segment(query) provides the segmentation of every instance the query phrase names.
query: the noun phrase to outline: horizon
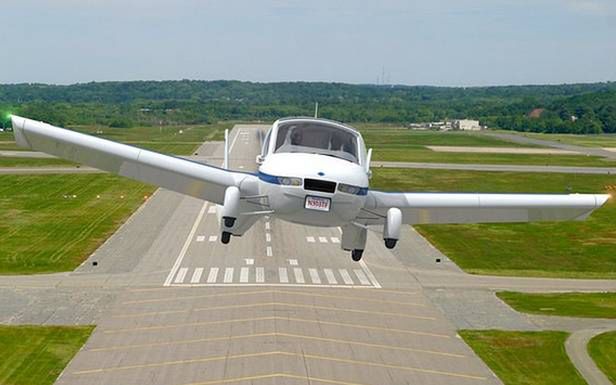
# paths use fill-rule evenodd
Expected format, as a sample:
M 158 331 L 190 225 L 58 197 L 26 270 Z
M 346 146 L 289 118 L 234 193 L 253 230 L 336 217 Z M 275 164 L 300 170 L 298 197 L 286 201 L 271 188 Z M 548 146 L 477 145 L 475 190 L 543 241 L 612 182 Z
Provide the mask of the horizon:
M 356 83 L 333 81 L 308 81 L 300 80 L 278 81 L 257 81 L 233 79 L 214 79 L 210 80 L 202 79 L 163 79 L 159 80 L 151 79 L 137 79 L 135 80 L 96 80 L 63 84 L 59 83 L 30 82 L 8 83 L 0 83 L 0 85 L 7 86 L 14 86 L 25 85 L 29 86 L 38 85 L 66 87 L 93 84 L 116 83 L 127 83 L 150 82 L 164 83 L 165 82 L 204 82 L 208 83 L 221 82 L 235 82 L 255 84 L 268 84 L 270 85 L 296 83 L 341 85 L 362 86 L 368 86 L 388 88 L 400 87 L 417 88 L 442 88 L 465 89 L 520 87 L 562 86 L 590 85 L 601 84 L 608 84 L 616 83 L 616 79 L 612 80 L 589 82 L 567 83 L 549 83 L 515 84 L 502 84 L 467 86 L 437 85 L 423 84 L 387 84 L 365 83 Z

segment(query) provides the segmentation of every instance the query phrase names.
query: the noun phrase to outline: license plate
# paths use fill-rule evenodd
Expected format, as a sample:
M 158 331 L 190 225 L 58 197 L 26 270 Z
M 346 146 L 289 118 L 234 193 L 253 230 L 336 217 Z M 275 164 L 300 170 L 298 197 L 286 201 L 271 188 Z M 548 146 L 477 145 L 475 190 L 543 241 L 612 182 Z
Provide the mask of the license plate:
M 328 198 L 319 197 L 311 196 L 307 196 L 305 202 L 305 207 L 306 209 L 329 212 L 330 208 L 331 200 Z

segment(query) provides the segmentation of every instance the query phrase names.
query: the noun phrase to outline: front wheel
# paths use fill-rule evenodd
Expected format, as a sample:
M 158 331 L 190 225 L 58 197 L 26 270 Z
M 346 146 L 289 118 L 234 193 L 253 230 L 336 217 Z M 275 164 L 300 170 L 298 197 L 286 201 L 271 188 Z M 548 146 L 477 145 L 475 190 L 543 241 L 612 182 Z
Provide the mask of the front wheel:
M 351 256 L 353 261 L 357 262 L 361 260 L 363 253 L 364 250 L 354 249 L 353 251 L 352 249 Z

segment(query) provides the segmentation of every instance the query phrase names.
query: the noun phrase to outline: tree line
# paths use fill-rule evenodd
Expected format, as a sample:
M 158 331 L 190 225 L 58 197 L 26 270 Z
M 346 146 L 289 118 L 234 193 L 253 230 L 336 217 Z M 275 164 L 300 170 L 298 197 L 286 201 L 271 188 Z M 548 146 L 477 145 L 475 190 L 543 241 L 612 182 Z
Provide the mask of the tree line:
M 201 124 L 222 120 L 256 120 L 271 121 L 283 116 L 312 115 L 315 101 L 320 103 L 319 116 L 346 122 L 377 122 L 402 124 L 463 118 L 476 119 L 491 127 L 523 131 L 573 133 L 616 133 L 616 82 L 562 85 L 475 87 L 450 87 L 367 85 L 307 82 L 263 83 L 232 81 L 183 81 L 95 82 L 71 85 L 23 84 L 0 85 L 0 110 L 19 114 L 63 126 L 91 124 L 119 127 L 129 127 L 135 125 Z M 0 123 L 6 125 L 6 114 L 2 114 Z M 533 118 L 529 115 L 532 110 L 540 111 Z

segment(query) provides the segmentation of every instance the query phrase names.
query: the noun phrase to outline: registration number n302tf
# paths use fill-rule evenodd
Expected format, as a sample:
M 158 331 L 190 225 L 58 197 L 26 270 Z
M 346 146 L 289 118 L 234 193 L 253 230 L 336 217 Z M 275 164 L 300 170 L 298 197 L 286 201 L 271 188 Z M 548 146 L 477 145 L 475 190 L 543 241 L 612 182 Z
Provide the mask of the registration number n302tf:
M 306 209 L 329 212 L 331 204 L 331 200 L 328 198 L 311 196 L 307 196 L 305 200 L 305 207 Z

